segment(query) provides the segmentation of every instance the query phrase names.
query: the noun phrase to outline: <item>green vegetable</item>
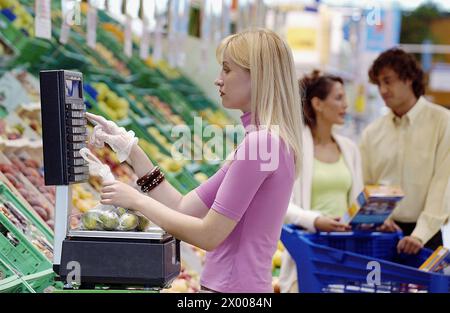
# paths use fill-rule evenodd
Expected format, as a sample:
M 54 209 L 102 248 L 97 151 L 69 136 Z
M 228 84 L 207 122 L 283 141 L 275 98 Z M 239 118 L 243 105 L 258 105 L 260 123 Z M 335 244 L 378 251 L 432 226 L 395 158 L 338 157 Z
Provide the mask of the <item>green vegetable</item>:
M 92 211 L 88 211 L 82 215 L 82 219 L 81 219 L 83 227 L 87 230 L 95 230 L 99 228 L 98 219 L 99 221 L 99 216 L 98 212 Z
M 103 229 L 106 230 L 115 230 L 118 228 L 119 224 L 119 217 L 115 212 L 109 211 L 105 211 L 100 214 L 99 219 Z
M 139 219 L 138 218 L 135 214 L 129 213 L 124 213 L 120 218 L 120 229 L 125 231 L 129 231 L 133 230 L 137 227 L 139 223 Z

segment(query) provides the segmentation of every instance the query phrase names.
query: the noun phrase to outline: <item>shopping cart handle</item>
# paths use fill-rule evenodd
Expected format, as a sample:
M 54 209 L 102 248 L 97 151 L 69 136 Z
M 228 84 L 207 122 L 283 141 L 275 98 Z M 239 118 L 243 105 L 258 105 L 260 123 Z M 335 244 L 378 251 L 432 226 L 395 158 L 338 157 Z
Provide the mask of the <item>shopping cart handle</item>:
M 302 228 L 294 224 L 284 224 L 283 226 L 283 230 L 289 233 L 290 234 L 294 233 L 296 231 L 302 230 Z

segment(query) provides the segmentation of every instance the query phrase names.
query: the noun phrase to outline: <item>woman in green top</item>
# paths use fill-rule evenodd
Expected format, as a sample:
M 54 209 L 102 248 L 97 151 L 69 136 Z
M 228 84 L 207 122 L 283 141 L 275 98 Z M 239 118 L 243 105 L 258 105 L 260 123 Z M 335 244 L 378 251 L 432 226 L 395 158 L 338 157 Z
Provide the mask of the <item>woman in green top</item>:
M 333 132 L 333 125 L 344 125 L 347 106 L 342 78 L 331 75 L 321 75 L 318 71 L 314 71 L 299 82 L 302 91 L 304 119 L 306 126 L 303 132 L 303 162 L 300 177 L 294 185 L 292 200 L 285 218 L 285 223 L 296 224 L 310 231 L 348 231 L 350 227 L 339 222 L 338 220 L 363 188 L 361 164 L 359 150 L 356 144 L 349 139 L 338 135 Z M 280 288 L 282 292 L 298 292 L 296 265 L 286 250 L 283 255 L 280 276 Z

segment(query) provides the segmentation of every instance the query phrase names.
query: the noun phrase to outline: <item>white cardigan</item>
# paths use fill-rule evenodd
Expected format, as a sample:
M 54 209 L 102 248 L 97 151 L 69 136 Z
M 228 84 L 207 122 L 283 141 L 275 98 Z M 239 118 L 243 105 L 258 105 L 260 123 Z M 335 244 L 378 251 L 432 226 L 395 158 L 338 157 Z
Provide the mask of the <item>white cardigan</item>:
M 314 145 L 310 128 L 305 126 L 302 137 L 303 143 L 303 153 L 302 168 L 299 179 L 294 184 L 292 197 L 284 221 L 287 224 L 296 224 L 310 231 L 316 231 L 314 227 L 314 222 L 317 217 L 322 215 L 318 212 L 311 211 L 311 201 L 314 154 Z M 333 137 L 339 147 L 345 162 L 351 174 L 352 180 L 352 187 L 349 196 L 348 203 L 351 203 L 363 189 L 363 183 L 360 152 L 357 145 L 347 138 L 333 133 Z
M 312 133 L 309 127 L 305 127 L 303 131 L 303 153 L 302 168 L 300 176 L 294 184 L 293 193 L 284 221 L 287 224 L 295 224 L 315 233 L 314 221 L 322 213 L 311 211 L 312 180 L 313 176 L 314 148 Z M 363 184 L 361 160 L 359 149 L 357 145 L 347 138 L 333 133 L 332 135 L 338 146 L 343 156 L 345 162 L 351 174 L 352 180 L 351 192 L 349 194 L 348 203 L 351 203 L 363 189 Z M 297 275 L 295 263 L 286 250 L 282 257 L 282 262 L 279 281 L 280 283 L 281 292 L 289 292 L 294 285 L 297 284 Z

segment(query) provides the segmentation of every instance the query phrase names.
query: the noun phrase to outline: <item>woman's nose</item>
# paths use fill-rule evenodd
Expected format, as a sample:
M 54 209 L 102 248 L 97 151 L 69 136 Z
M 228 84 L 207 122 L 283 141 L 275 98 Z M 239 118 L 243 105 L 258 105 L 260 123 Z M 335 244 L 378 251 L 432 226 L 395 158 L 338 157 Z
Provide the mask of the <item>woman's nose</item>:
M 223 86 L 223 80 L 221 79 L 216 79 L 214 83 L 216 86 Z
M 346 100 L 344 100 L 343 104 L 343 108 L 346 110 L 348 108 L 348 104 Z

